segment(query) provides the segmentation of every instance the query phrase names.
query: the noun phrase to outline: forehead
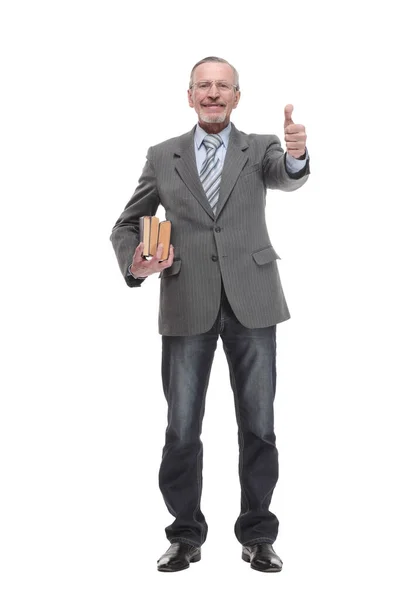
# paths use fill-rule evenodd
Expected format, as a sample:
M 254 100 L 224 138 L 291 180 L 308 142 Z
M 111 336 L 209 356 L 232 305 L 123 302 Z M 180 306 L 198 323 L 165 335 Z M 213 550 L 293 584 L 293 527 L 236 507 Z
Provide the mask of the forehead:
M 194 81 L 205 80 L 223 80 L 227 81 L 234 82 L 234 75 L 233 70 L 229 65 L 225 63 L 210 62 L 208 63 L 204 63 L 198 66 L 195 70 L 193 76 Z

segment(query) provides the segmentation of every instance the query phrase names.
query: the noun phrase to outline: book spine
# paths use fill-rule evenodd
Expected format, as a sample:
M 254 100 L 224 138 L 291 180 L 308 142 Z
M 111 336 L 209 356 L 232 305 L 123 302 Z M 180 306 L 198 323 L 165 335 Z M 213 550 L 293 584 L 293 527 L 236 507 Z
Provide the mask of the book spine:
M 140 217 L 139 222 L 139 242 L 143 242 L 144 226 L 144 217 Z

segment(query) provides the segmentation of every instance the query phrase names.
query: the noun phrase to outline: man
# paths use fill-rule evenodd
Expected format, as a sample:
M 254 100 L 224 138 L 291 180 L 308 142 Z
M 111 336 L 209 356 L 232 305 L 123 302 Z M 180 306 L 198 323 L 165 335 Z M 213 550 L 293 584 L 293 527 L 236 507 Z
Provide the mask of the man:
M 237 107 L 240 97 L 238 73 L 226 60 L 208 56 L 196 64 L 191 73 L 188 95 L 189 104 L 198 115 L 198 123 L 190 132 L 150 148 L 144 169 L 135 192 L 114 226 L 111 237 L 121 271 L 129 287 L 140 287 L 147 276 L 158 272 L 160 280 L 159 332 L 162 336 L 162 383 L 168 406 L 168 422 L 159 475 L 159 484 L 166 506 L 175 519 L 165 530 L 170 546 L 158 562 L 158 571 L 180 571 L 201 558 L 201 546 L 206 539 L 208 526 L 200 507 L 202 487 L 202 443 L 200 439 L 206 394 L 215 349 L 220 335 L 228 362 L 238 425 L 241 510 L 233 530 L 242 547 L 242 558 L 257 570 L 265 572 L 281 571 L 282 562 L 273 547 L 278 531 L 278 518 L 268 509 L 278 477 L 278 453 L 275 442 L 273 408 L 276 380 L 276 324 L 290 318 L 277 267 L 278 256 L 270 242 L 265 220 L 265 199 L 267 187 L 291 192 L 305 183 L 310 173 L 305 128 L 292 121 L 293 105 L 286 105 L 284 128 L 287 153 L 275 135 L 247 135 L 237 130 L 230 120 L 231 111 Z M 139 217 L 154 214 L 161 203 L 172 226 L 168 260 L 160 262 L 161 248 L 149 261 L 142 256 L 143 245 L 139 243 Z

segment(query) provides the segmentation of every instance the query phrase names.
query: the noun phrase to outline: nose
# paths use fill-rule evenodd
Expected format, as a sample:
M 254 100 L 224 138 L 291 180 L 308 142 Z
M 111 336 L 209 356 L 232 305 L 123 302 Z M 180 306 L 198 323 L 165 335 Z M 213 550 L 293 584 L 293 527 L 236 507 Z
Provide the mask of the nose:
M 212 98 L 215 98 L 219 96 L 219 90 L 215 82 L 213 81 L 209 90 L 208 91 L 208 96 Z

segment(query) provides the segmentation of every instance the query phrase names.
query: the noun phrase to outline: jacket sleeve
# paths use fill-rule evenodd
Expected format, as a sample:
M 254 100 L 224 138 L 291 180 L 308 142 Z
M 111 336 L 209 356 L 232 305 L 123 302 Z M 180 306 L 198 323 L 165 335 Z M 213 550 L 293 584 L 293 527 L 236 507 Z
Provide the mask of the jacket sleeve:
M 147 160 L 137 186 L 130 200 L 122 213 L 114 225 L 110 238 L 115 252 L 121 272 L 126 282 L 129 287 L 140 287 L 146 279 L 137 279 L 127 273 L 131 264 L 135 250 L 139 243 L 140 237 L 139 219 L 143 216 L 154 216 L 160 203 L 154 166 L 152 159 L 152 148 L 150 148 L 147 155 Z
M 281 146 L 279 138 L 271 134 L 268 138 L 266 150 L 263 159 L 263 175 L 265 186 L 271 189 L 278 189 L 284 191 L 294 191 L 303 185 L 307 180 L 310 173 L 310 160 L 309 157 L 303 169 L 295 173 L 289 172 L 286 167 L 286 153 Z

